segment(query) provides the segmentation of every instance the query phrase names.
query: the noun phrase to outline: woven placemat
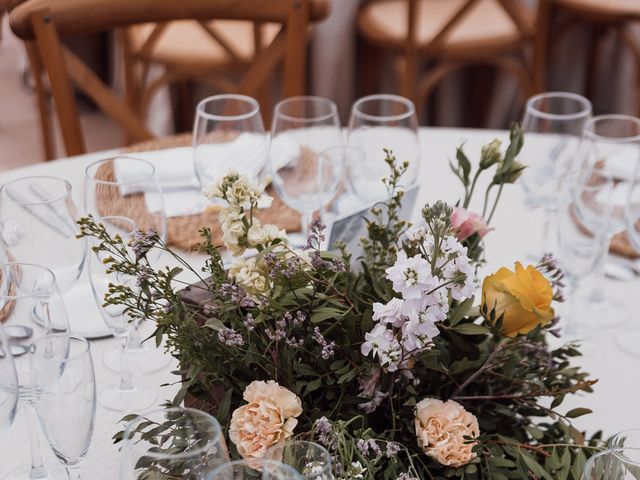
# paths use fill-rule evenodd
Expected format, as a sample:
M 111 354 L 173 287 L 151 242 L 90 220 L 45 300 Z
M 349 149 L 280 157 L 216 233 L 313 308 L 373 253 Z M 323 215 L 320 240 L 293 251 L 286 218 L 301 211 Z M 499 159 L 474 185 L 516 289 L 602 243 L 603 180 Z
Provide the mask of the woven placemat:
M 221 245 L 222 232 L 218 220 L 218 213 L 214 211 L 195 215 L 167 218 L 167 241 L 170 246 L 185 250 L 195 250 L 202 240 L 198 232 L 202 226 L 210 226 L 214 239 Z M 97 190 L 97 208 L 101 216 L 120 215 L 131 217 L 140 228 L 147 228 L 150 224 L 144 201 L 144 194 L 135 194 L 127 196 L 126 200 L 121 196 L 118 188 L 106 185 L 101 185 Z M 300 227 L 300 214 L 285 205 L 270 187 L 267 191 L 274 199 L 271 207 L 260 211 L 256 216 L 264 224 L 274 224 L 288 231 L 298 231 Z M 136 144 L 125 148 L 124 153 L 130 154 L 187 146 L 191 144 L 191 134 L 181 134 Z M 97 173 L 98 178 L 105 180 L 115 180 L 114 172 L 112 163 L 106 163 Z

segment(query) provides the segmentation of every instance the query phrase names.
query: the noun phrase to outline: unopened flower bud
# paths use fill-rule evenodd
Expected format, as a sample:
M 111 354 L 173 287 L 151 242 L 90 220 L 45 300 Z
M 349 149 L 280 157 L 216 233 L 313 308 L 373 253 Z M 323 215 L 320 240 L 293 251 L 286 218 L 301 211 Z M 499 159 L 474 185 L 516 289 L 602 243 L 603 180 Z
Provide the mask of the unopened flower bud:
M 498 163 L 502 160 L 502 155 L 500 150 L 502 142 L 496 139 L 491 142 L 483 146 L 481 150 L 480 169 L 485 170 Z

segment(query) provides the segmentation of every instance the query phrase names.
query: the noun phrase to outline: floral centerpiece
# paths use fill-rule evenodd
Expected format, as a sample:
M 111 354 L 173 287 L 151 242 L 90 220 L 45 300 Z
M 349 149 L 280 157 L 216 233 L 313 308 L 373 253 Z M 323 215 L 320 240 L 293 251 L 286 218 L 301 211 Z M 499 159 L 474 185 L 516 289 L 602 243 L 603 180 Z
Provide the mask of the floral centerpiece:
M 590 390 L 594 382 L 570 362 L 580 352 L 572 345 L 551 349 L 544 336 L 556 333 L 558 320 L 552 303 L 561 298 L 562 274 L 550 256 L 534 266 L 516 263 L 514 270 L 504 267 L 481 281 L 475 277 L 483 259 L 483 242 L 504 187 L 515 182 L 524 167 L 516 160 L 523 143 L 523 132 L 515 126 L 504 154 L 497 140 L 482 148 L 476 170 L 461 146 L 451 167 L 462 183 L 463 197 L 454 208 L 440 201 L 422 208 L 421 224 L 412 225 L 397 217 L 404 193 L 398 184 L 407 166 L 387 151 L 389 200 L 373 207 L 367 219 L 368 237 L 362 239 L 363 258 L 351 258 L 345 251 L 323 252 L 324 226 L 315 221 L 305 250 L 289 247 L 285 232 L 272 225 L 261 225 L 253 213 L 271 202 L 262 188 L 237 173 L 227 175 L 205 193 L 227 203 L 220 213 L 224 245 L 235 257 L 227 269 L 207 227 L 202 229 L 202 249 L 208 260 L 200 273 L 164 245 L 153 231 L 139 232 L 130 245 L 107 234 L 105 227 L 90 217 L 80 221 L 82 235 L 96 238 L 96 250 L 111 253 L 106 268 L 138 278 L 138 288 L 113 284 L 104 302 L 126 306 L 129 316 L 155 321 L 157 340 L 166 339 L 167 348 L 179 360 L 183 386 L 174 401 L 178 406 L 187 398 L 205 401 L 227 432 L 232 458 L 258 459 L 270 456 L 287 438 L 302 437 L 321 443 L 332 453 L 335 478 L 353 479 L 520 478 L 579 479 L 584 462 L 598 442 L 598 435 L 588 441 L 571 423 L 571 418 L 590 412 L 580 407 L 563 414 L 557 410 L 566 395 Z M 145 256 L 152 247 L 166 250 L 202 280 L 188 289 L 199 292 L 199 302 L 186 295 L 178 278 L 181 268 L 152 270 Z M 479 177 L 486 172 L 493 176 L 486 190 L 482 215 L 467 211 Z M 255 255 L 242 257 L 250 249 Z

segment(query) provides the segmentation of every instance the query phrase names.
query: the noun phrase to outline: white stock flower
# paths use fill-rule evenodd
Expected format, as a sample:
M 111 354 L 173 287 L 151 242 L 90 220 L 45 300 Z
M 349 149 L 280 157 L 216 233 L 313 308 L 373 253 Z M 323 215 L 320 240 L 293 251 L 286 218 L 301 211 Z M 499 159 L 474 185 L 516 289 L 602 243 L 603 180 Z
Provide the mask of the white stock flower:
M 245 259 L 241 258 L 237 258 L 230 268 L 229 271 L 229 276 L 240 286 L 250 293 L 264 293 L 268 287 L 267 279 L 263 271 L 256 263 L 255 258 Z
M 402 249 L 398 254 L 396 262 L 393 266 L 386 269 L 387 277 L 393 284 L 393 289 L 402 295 L 404 299 L 415 299 L 419 298 L 426 292 L 437 286 L 434 280 L 429 262 L 420 255 L 415 255 L 409 259 Z
M 427 232 L 424 226 L 418 226 L 414 225 L 407 229 L 404 235 L 408 241 L 417 242 L 422 242 L 427 236 Z
M 394 335 L 392 331 L 388 329 L 382 324 L 377 324 L 371 331 L 365 334 L 365 341 L 361 346 L 361 352 L 365 357 L 372 353 L 374 357 L 378 357 L 381 366 L 385 367 L 390 371 L 396 371 L 402 356 L 402 350 L 400 345 Z
M 405 320 L 402 310 L 405 302 L 399 298 L 392 298 L 387 304 L 377 303 L 377 302 L 373 304 L 373 320 L 378 321 L 383 324 L 390 324 L 395 327 L 401 327 Z

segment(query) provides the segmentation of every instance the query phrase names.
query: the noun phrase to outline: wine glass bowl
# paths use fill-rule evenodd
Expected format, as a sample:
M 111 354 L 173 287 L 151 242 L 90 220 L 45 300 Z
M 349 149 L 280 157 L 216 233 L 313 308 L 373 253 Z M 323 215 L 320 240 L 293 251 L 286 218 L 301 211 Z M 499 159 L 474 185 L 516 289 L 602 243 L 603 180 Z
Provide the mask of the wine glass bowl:
M 18 398 L 18 380 L 16 368 L 6 335 L 0 325 L 0 432 L 7 426 L 11 425 L 16 413 Z
M 253 459 L 249 460 L 240 460 L 227 463 L 216 468 L 206 480 L 305 480 L 301 474 L 292 467 L 283 463 L 277 461 L 264 459 Z
M 269 449 L 268 453 L 268 457 L 279 461 L 294 468 L 296 471 L 300 472 L 305 480 L 333 480 L 332 465 L 331 455 L 324 447 L 314 442 L 299 440 L 289 440 L 285 442 L 277 444 Z

